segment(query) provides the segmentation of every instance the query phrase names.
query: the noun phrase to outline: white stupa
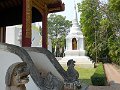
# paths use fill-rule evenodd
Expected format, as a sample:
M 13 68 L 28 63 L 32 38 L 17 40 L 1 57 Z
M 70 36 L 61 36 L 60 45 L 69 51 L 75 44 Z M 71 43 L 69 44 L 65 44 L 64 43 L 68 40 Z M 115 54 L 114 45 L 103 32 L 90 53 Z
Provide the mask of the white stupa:
M 75 17 L 72 22 L 72 28 L 71 26 L 69 34 L 66 36 L 66 49 L 64 53 L 65 53 L 65 57 L 64 57 L 58 62 L 61 63 L 59 64 L 66 65 L 68 60 L 70 59 L 74 59 L 72 60 L 76 61 L 76 65 L 79 65 L 80 67 L 87 68 L 93 67 L 94 65 L 88 56 L 85 56 L 84 43 L 84 37 L 79 25 L 77 19 L 76 4 L 75 7 Z

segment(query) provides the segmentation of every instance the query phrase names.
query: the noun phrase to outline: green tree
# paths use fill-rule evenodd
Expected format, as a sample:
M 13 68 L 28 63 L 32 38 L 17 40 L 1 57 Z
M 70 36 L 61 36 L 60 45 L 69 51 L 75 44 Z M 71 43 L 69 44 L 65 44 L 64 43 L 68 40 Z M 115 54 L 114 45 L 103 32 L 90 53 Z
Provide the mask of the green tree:
M 113 62 L 117 64 L 120 64 L 120 58 L 119 54 L 120 52 L 119 48 L 120 44 L 120 37 L 119 35 L 120 25 L 119 12 L 117 11 L 113 8 L 112 7 L 110 2 L 107 4 L 101 4 L 100 10 L 102 15 L 102 18 L 100 22 L 100 30 L 101 36 L 100 34 L 101 38 L 100 36 L 101 40 L 101 41 L 100 45 L 101 43 L 105 46 L 107 47 L 102 48 L 101 47 L 102 51 L 104 51 L 102 55 L 104 55 L 104 54 Z
M 68 31 L 68 30 L 72 24 L 72 22 L 68 20 L 65 19 L 67 18 L 61 15 L 51 14 L 50 15 L 48 19 L 48 32 L 52 41 L 52 44 L 53 51 L 54 53 L 56 47 L 56 56 L 59 56 L 60 50 L 61 49 L 63 49 L 65 45 L 65 37 Z
M 120 0 L 109 0 L 109 4 L 111 9 L 117 11 L 115 12 L 120 12 Z
M 119 5 L 118 4 L 120 0 L 116 0 L 113 5 L 112 1 L 115 1 L 113 0 L 109 0 L 111 1 L 107 4 L 101 3 L 100 1 L 96 0 L 82 0 L 84 1 L 80 4 L 78 4 L 79 11 L 81 12 L 81 16 L 80 21 L 82 30 L 85 36 L 86 48 L 88 52 L 89 55 L 94 59 L 95 59 L 96 54 L 98 58 L 103 58 L 107 56 L 109 59 L 116 63 L 120 65 L 120 47 L 119 49 L 120 43 L 120 13 L 118 9 L 117 11 Z M 114 4 L 118 6 L 114 7 L 113 8 Z
M 95 40 L 98 40 L 98 37 L 97 37 L 100 24 L 101 15 L 99 11 L 99 0 L 83 0 L 81 4 L 78 4 L 79 13 L 80 11 L 81 13 L 81 17 L 80 15 L 81 19 L 80 17 L 81 28 L 85 37 L 85 42 L 86 48 L 88 52 L 88 55 L 94 59 L 94 60 L 98 57 L 96 57 L 98 49 L 97 51 L 97 41 Z
M 109 12 L 109 18 L 111 25 L 111 31 L 112 33 L 108 40 L 109 54 L 110 58 L 112 61 L 113 62 L 119 65 L 120 65 L 120 47 L 119 49 L 120 45 L 120 9 L 119 11 L 120 4 L 120 0 L 115 0 L 115 3 L 114 1 L 113 3 L 114 0 L 110 0 L 109 5 L 108 3 L 109 7 L 109 10 L 108 8 Z
M 100 49 L 98 49 L 100 52 L 99 57 L 104 60 L 108 59 L 109 55 L 108 40 L 108 38 L 112 35 L 111 28 L 111 24 L 109 18 L 109 16 L 108 5 L 100 2 L 100 5 L 99 9 L 102 16 L 100 21 L 99 32 L 99 37 L 98 35 L 99 39 L 98 48 Z

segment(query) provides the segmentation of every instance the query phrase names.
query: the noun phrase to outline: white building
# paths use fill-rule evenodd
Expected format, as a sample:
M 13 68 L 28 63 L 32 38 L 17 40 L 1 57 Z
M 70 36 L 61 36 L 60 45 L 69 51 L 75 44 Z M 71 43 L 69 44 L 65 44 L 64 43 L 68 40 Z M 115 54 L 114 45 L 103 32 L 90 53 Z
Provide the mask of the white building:
M 76 65 L 79 65 L 80 67 L 87 68 L 92 67 L 94 66 L 92 62 L 88 56 L 85 56 L 84 43 L 84 37 L 82 31 L 81 32 L 80 27 L 78 23 L 77 18 L 76 5 L 75 8 L 75 19 L 73 19 L 72 24 L 72 28 L 71 26 L 69 34 L 66 36 L 66 44 L 65 57 L 62 58 L 62 60 L 58 61 L 63 65 L 67 64 L 67 61 L 70 59 L 74 59 L 72 60 L 76 61 Z
M 21 46 L 22 34 L 22 29 L 21 25 L 17 25 L 13 26 L 10 26 L 6 28 L 6 43 L 13 44 L 14 45 Z M 42 47 L 42 36 L 40 34 L 39 29 L 37 29 L 37 25 L 36 27 L 34 23 L 34 26 L 32 28 L 32 40 L 31 38 L 32 42 L 31 47 Z M 48 46 L 48 50 L 52 52 L 52 46 L 51 41 L 48 37 L 48 43 L 49 41 Z

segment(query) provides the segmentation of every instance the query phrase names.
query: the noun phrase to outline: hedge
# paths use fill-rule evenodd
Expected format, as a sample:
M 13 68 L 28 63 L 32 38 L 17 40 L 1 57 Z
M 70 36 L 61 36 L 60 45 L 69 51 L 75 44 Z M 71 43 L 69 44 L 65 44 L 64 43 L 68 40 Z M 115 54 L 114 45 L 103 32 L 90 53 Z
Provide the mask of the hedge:
M 93 85 L 98 86 L 105 86 L 106 84 L 106 77 L 104 72 L 103 65 L 101 62 L 96 69 L 95 73 L 91 76 L 91 81 Z

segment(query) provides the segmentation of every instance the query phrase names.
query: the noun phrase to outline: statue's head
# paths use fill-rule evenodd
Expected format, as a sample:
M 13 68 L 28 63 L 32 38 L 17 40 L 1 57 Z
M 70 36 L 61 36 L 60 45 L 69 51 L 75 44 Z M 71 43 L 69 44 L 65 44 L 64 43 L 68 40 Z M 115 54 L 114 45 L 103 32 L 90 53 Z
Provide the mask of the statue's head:
M 68 60 L 67 65 L 69 68 L 70 66 L 73 67 L 75 66 L 75 61 L 73 59 L 69 59 L 71 60 Z
M 24 62 L 17 62 L 19 63 L 12 64 L 8 69 L 6 75 L 5 82 L 7 86 L 17 86 L 24 85 L 24 84 L 28 83 L 29 79 L 28 78 L 29 72 L 29 68 L 28 68 L 26 63 Z

